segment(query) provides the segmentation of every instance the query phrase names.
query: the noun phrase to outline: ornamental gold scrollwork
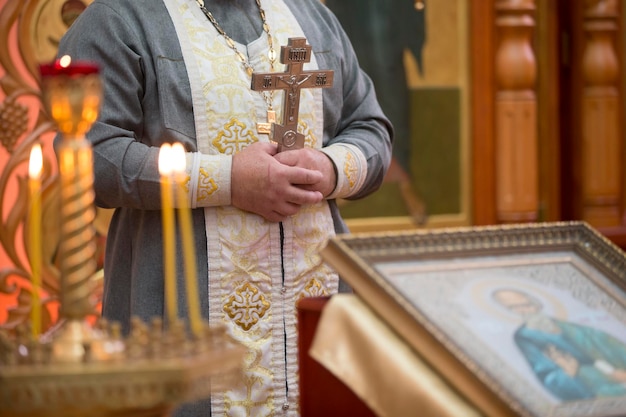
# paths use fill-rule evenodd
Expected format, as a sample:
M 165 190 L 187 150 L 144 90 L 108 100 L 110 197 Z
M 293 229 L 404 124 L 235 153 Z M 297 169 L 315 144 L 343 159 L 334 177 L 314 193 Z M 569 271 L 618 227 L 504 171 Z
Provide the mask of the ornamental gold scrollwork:
M 27 245 L 29 202 L 27 167 L 31 147 L 36 143 L 40 143 L 44 150 L 44 162 L 42 176 L 43 253 L 42 278 L 42 288 L 44 295 L 41 302 L 48 307 L 43 309 L 43 330 L 51 326 L 55 316 L 54 309 L 59 287 L 59 274 L 57 254 L 60 236 L 60 226 L 58 221 L 59 203 L 59 188 L 56 161 L 52 147 L 56 127 L 43 108 L 38 68 L 39 64 L 51 61 L 55 58 L 59 41 L 65 32 L 77 17 L 93 0 L 26 0 L 2 2 L 0 8 L 0 130 L 0 165 L 2 169 L 0 176 L 0 243 L 1 247 L 0 282 L 0 295 L 3 301 L 9 299 L 6 319 L 0 323 L 0 327 L 13 328 L 27 321 L 33 299 L 30 284 L 30 256 Z M 103 239 L 106 233 L 109 213 L 103 210 L 96 221 L 99 239 Z

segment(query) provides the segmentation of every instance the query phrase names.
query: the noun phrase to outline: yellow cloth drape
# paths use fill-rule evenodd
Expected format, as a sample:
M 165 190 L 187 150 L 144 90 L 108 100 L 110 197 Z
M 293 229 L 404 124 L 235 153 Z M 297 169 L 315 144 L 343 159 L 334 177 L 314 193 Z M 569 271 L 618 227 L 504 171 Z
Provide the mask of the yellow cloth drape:
M 323 310 L 309 354 L 351 389 L 380 417 L 390 417 L 418 415 L 422 417 L 446 417 L 461 416 L 465 417 L 482 416 L 477 410 L 457 393 L 431 368 L 355 294 L 337 294 L 331 298 Z

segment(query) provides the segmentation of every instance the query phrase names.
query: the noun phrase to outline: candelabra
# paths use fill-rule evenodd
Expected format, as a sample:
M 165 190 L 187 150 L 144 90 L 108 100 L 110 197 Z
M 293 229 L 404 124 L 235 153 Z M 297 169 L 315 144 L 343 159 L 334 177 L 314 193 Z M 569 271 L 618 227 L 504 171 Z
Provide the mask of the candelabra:
M 60 301 L 59 324 L 44 335 L 34 335 L 22 327 L 14 338 L 0 331 L 0 417 L 143 416 L 148 417 L 165 416 L 180 403 L 209 397 L 212 393 L 233 383 L 238 376 L 245 352 L 243 346 L 230 339 L 222 328 L 211 328 L 203 322 L 201 330 L 190 334 L 184 321 L 175 321 L 165 329 L 160 318 L 148 324 L 133 318 L 129 335 L 122 338 L 119 323 L 108 323 L 102 319 L 92 326 L 85 318 L 93 312 L 92 297 L 94 290 L 92 279 L 96 271 L 94 219 L 95 215 L 93 184 L 92 149 L 85 136 L 97 117 L 102 90 L 97 67 L 87 63 L 71 63 L 68 56 L 52 64 L 41 67 L 43 102 L 50 116 L 57 124 L 61 139 L 57 147 L 61 188 Z

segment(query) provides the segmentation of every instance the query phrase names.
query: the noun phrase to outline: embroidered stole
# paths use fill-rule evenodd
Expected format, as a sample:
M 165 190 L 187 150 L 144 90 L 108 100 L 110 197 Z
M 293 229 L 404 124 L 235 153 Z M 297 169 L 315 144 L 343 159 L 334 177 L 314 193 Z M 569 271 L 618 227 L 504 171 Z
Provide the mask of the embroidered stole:
M 280 224 L 267 222 L 261 217 L 229 206 L 205 207 L 205 218 L 208 247 L 209 316 L 211 324 L 226 324 L 231 335 L 249 348 L 243 385 L 212 396 L 212 413 L 216 416 L 269 416 L 282 409 L 282 415 L 299 416 L 296 304 L 302 297 L 328 295 L 337 291 L 338 278 L 321 260 L 317 252 L 334 232 L 333 222 L 326 201 L 306 208 Z M 234 53 L 201 12 L 194 0 L 165 0 L 179 37 L 191 85 L 199 152 L 206 154 L 232 154 L 257 141 L 269 141 L 268 135 L 256 133 L 256 122 L 266 122 L 266 106 L 261 94 L 250 89 L 251 80 Z M 323 129 L 322 92 L 318 89 L 306 89 L 301 91 L 299 132 L 305 135 L 307 146 L 318 148 L 322 146 Z M 289 37 L 304 37 L 303 30 L 282 0 L 261 0 L 276 47 L 286 45 Z M 247 45 L 237 45 L 257 72 L 270 72 L 266 33 L 262 34 L 258 39 Z M 282 92 L 275 92 L 273 104 L 278 120 L 282 120 Z M 306 69 L 317 69 L 314 54 Z M 284 66 L 277 62 L 275 71 L 285 71 Z

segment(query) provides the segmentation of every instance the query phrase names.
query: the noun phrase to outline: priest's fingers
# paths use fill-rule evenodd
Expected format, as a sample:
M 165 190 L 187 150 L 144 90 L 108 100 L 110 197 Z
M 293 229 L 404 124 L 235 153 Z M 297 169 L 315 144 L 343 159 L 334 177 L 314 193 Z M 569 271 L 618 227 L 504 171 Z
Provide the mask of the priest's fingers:
M 325 196 L 329 195 L 335 189 L 337 178 L 336 170 L 333 161 L 324 153 L 319 150 L 310 148 L 302 148 L 304 149 L 286 151 L 277 154 L 273 157 L 283 164 L 295 167 L 300 167 L 318 171 L 322 173 L 320 180 L 313 183 L 295 182 L 291 183 L 297 184 L 308 190 L 321 192 Z
M 323 195 L 318 191 L 306 190 L 297 186 L 291 185 L 277 194 L 279 201 L 283 201 L 285 205 L 294 205 L 299 206 L 315 204 L 323 200 Z M 287 209 L 284 209 L 285 214 L 291 215 L 296 214 Z
M 326 163 L 331 163 L 327 155 L 319 150 L 306 147 L 305 148 L 294 150 L 289 150 L 278 153 L 274 155 L 275 159 L 285 165 L 310 169 L 321 171 Z
M 254 154 L 264 153 L 273 156 L 277 154 L 277 144 L 273 142 L 255 142 L 245 148 L 238 153 L 244 152 Z
M 279 222 L 298 213 L 303 205 L 310 204 L 309 201 L 321 201 L 322 197 L 320 193 L 313 193 L 302 190 L 294 186 L 295 193 L 287 193 L 283 196 L 274 198 L 268 198 L 268 193 L 261 196 L 251 197 L 238 206 L 239 208 L 259 215 L 272 222 Z M 285 200 L 286 197 L 298 201 L 305 201 L 305 204 L 296 203 Z
M 322 194 L 316 191 L 309 191 L 293 185 L 280 186 L 275 183 L 270 183 L 268 187 L 257 190 L 258 192 L 251 191 L 245 195 L 248 198 L 238 200 L 238 207 L 244 210 L 261 215 L 268 220 L 276 222 L 284 220 L 287 217 L 292 216 L 298 213 L 302 206 L 313 204 L 320 202 L 323 198 Z
M 289 184 L 300 185 L 313 185 L 319 183 L 323 179 L 323 175 L 320 171 L 311 169 L 293 166 L 285 166 L 276 169 L 276 174 L 284 175 Z
M 231 174 L 231 205 L 246 211 L 258 214 L 271 221 L 281 221 L 280 216 L 287 216 L 295 214 L 302 205 L 318 203 L 324 197 L 317 191 L 305 190 L 292 184 L 297 183 L 313 184 L 319 181 L 322 175 L 320 172 L 299 167 L 283 165 L 271 156 L 271 148 L 255 146 L 256 152 L 250 152 L 252 145 L 233 156 Z

